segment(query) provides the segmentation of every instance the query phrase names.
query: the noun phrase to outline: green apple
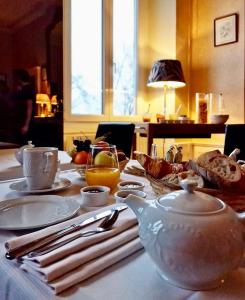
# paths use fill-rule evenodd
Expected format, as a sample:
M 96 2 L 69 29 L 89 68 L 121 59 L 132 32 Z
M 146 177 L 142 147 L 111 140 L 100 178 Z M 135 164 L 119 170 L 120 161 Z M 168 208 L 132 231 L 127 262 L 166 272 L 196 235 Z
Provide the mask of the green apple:
M 115 167 L 116 163 L 116 160 L 114 154 L 108 151 L 100 151 L 95 157 L 94 161 L 94 165 L 101 166 L 111 167 Z

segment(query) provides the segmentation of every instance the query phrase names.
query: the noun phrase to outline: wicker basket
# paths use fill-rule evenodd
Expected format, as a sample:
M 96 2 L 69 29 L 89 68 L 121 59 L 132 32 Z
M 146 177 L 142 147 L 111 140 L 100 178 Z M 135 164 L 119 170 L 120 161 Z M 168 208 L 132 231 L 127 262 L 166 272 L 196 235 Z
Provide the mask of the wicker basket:
M 157 195 L 159 195 L 171 192 L 176 190 L 180 190 L 182 189 L 180 185 L 175 184 L 162 181 L 163 180 L 153 178 L 151 175 L 147 174 L 146 173 L 146 178 L 148 179 L 153 190 Z M 215 196 L 218 194 L 220 194 L 222 191 L 218 189 L 210 188 L 196 188 L 197 191 L 199 191 Z
M 146 178 L 148 179 L 153 190 L 156 194 L 156 195 L 160 195 L 165 194 L 171 192 L 175 190 L 179 190 L 182 188 L 177 185 L 173 184 L 166 184 L 168 183 L 162 181 L 158 179 L 156 179 L 150 175 L 146 173 Z
M 127 158 L 124 160 L 119 162 L 119 166 L 120 172 L 122 172 L 126 166 L 129 161 L 129 159 Z
M 219 189 L 209 188 L 203 187 L 205 188 L 197 188 L 196 190 L 213 196 L 218 198 L 222 200 L 236 211 L 241 212 L 245 211 L 245 195 L 235 193 L 235 192 L 221 190 Z M 146 178 L 148 179 L 153 190 L 156 194 L 158 196 L 178 190 L 183 189 L 178 185 L 169 183 L 161 181 L 161 180 L 153 178 L 150 174 L 146 174 Z

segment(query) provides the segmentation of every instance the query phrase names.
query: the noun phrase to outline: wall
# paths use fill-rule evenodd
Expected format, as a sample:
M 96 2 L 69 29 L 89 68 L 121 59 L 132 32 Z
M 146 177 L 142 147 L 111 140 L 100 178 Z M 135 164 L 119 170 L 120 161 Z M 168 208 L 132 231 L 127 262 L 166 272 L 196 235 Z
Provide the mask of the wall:
M 228 123 L 244 123 L 245 118 L 244 113 L 244 55 L 245 51 L 244 42 L 244 11 L 245 7 L 244 0 L 215 0 L 185 0 L 187 1 L 177 0 L 177 58 L 179 58 L 184 66 L 184 71 L 188 79 L 188 92 L 181 95 L 187 111 L 192 118 L 195 119 L 195 92 L 212 92 L 217 93 L 222 92 L 224 96 L 225 106 L 226 113 L 230 115 Z M 237 43 L 214 47 L 214 40 L 213 25 L 214 19 L 232 13 L 239 13 L 239 38 Z M 201 148 L 203 153 L 205 149 L 205 144 L 209 148 L 211 143 L 215 147 L 222 146 L 224 141 L 224 135 L 214 135 L 212 139 L 200 140 L 191 140 L 194 146 L 194 156 L 199 154 Z
M 244 6 L 244 0 L 226 0 L 224 5 L 224 0 L 204 0 L 193 0 L 193 16 L 192 39 L 191 81 L 191 92 L 192 114 L 194 111 L 194 93 L 198 91 L 222 92 L 224 96 L 226 111 L 230 116 L 229 123 L 244 122 Z M 239 38 L 237 43 L 214 47 L 213 28 L 213 19 L 232 13 L 239 13 Z
M 13 65 L 17 68 L 24 68 L 44 65 L 47 61 L 46 54 L 47 49 L 46 46 L 46 38 L 45 34 L 46 34 L 45 30 L 50 22 L 52 18 L 52 14 L 46 15 L 35 20 L 30 24 L 19 29 L 18 31 L 14 32 L 13 37 L 15 45 L 13 49 Z M 32 30 L 29 30 L 31 26 Z
M 10 32 L 6 30 L 0 30 L 0 58 L 5 58 L 0 60 L 1 61 L 0 68 L 0 74 L 2 74 L 6 75 L 7 79 L 7 83 L 9 86 L 10 82 L 10 78 L 11 72 L 10 72 L 12 64 L 12 55 L 11 57 L 12 49 L 12 37 Z

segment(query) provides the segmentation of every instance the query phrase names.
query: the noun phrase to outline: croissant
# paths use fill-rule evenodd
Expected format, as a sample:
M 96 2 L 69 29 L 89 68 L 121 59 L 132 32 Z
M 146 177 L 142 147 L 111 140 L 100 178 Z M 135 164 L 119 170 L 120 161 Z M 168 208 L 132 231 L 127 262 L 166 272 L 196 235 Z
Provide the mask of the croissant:
M 172 165 L 163 159 L 154 159 L 147 155 L 140 152 L 135 151 L 134 153 L 136 156 L 136 158 L 137 160 L 146 171 L 148 174 L 157 179 L 163 178 L 165 176 L 170 173 L 172 173 L 173 169 Z

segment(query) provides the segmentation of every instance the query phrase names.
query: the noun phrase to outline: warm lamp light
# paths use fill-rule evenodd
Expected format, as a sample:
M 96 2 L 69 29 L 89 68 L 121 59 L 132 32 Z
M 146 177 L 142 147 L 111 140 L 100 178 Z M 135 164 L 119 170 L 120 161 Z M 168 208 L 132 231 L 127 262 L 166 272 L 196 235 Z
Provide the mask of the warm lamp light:
M 53 95 L 55 96 L 52 96 L 51 101 L 50 100 L 51 105 L 57 105 L 58 103 L 57 99 L 57 95 Z
M 43 108 L 44 104 L 50 104 L 50 100 L 48 95 L 46 94 L 36 94 L 36 103 L 41 105 L 41 117 L 45 117 L 45 114 Z
M 156 61 L 153 65 L 148 79 L 147 86 L 148 86 L 156 88 L 163 88 L 164 90 L 164 114 L 166 117 L 166 97 L 167 89 L 170 88 L 176 88 L 183 87 L 186 85 L 181 65 L 180 61 L 171 59 L 165 59 L 167 60 L 162 60 Z

